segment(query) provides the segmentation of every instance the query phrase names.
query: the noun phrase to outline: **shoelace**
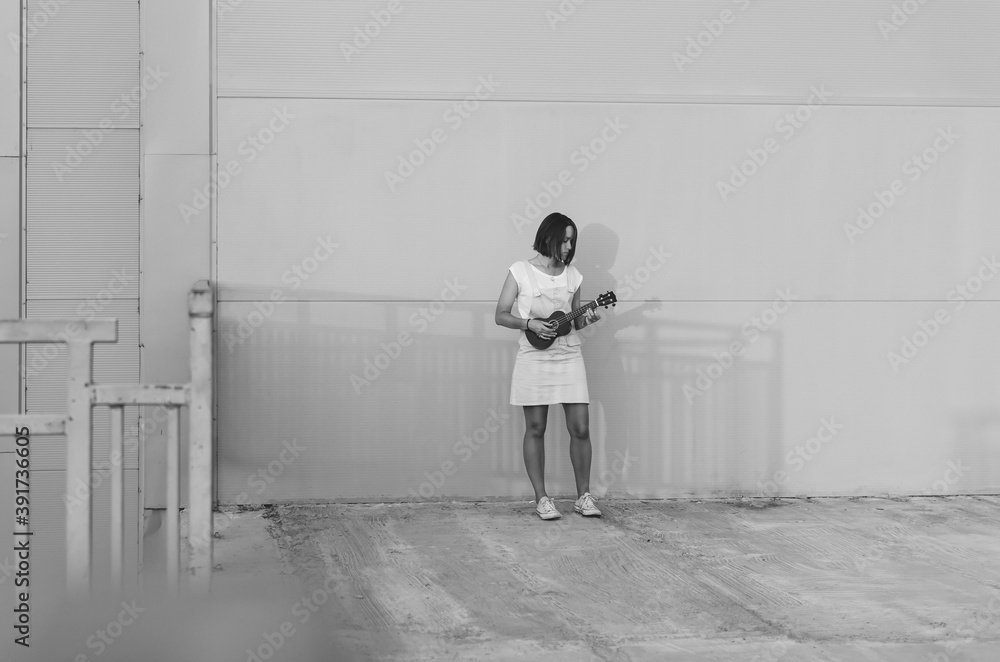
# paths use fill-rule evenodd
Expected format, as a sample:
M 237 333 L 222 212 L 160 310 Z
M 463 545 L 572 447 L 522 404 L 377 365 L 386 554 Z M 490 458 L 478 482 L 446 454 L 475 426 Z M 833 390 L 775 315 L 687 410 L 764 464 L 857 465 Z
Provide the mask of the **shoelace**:
M 593 497 L 588 493 L 583 496 L 581 506 L 582 509 L 597 509 L 597 507 Z
M 546 499 L 543 503 L 539 503 L 538 506 L 544 514 L 547 514 L 556 511 L 555 507 L 551 500 L 552 499 Z

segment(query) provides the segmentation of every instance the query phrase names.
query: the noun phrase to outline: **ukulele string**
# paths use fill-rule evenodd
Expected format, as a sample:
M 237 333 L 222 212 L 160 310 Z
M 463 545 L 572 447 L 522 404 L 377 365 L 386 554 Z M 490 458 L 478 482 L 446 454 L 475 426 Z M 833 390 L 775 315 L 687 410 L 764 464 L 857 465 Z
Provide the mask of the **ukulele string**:
M 596 299 L 595 301 L 590 302 L 572 313 L 564 315 L 563 317 L 559 318 L 557 326 L 560 326 L 565 323 L 574 319 L 582 314 L 590 307 L 596 303 Z

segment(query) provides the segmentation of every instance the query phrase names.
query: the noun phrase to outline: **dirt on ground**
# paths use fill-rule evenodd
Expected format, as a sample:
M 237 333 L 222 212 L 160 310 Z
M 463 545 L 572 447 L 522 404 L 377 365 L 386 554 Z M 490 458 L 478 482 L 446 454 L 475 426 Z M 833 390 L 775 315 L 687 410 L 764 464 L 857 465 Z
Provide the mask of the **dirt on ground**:
M 572 512 L 572 501 L 558 502 L 563 518 L 542 522 L 526 502 L 281 506 L 270 510 L 271 528 L 286 571 L 301 579 L 304 594 L 329 592 L 321 617 L 328 640 L 346 659 L 373 660 L 910 660 L 1000 660 L 1000 569 L 995 497 L 898 499 L 750 499 L 723 501 L 602 501 L 603 518 L 586 518 Z
M 704 661 L 952 662 L 1000 660 L 1000 537 L 997 526 L 1000 499 L 993 497 L 599 501 L 604 517 L 587 519 L 572 512 L 572 500 L 557 500 L 563 519 L 541 522 L 528 502 L 457 502 L 275 506 L 256 510 L 226 509 L 216 514 L 212 591 L 209 599 L 173 598 L 149 567 L 142 592 L 128 603 L 138 616 L 125 615 L 121 594 L 81 604 L 66 603 L 48 620 L 36 613 L 37 646 L 29 659 L 89 661 L 329 661 L 530 660 L 563 662 Z

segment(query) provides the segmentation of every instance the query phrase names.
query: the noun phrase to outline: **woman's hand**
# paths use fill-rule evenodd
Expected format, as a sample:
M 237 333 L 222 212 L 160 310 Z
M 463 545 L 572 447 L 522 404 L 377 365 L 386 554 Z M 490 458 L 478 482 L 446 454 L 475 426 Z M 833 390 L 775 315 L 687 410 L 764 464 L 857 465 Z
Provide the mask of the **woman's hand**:
M 554 338 L 558 327 L 557 327 L 554 322 L 547 322 L 536 319 L 531 319 L 528 323 L 528 328 L 541 338 L 544 339 Z
M 585 325 L 589 325 L 595 323 L 601 319 L 601 317 L 596 309 L 588 309 L 584 317 Z

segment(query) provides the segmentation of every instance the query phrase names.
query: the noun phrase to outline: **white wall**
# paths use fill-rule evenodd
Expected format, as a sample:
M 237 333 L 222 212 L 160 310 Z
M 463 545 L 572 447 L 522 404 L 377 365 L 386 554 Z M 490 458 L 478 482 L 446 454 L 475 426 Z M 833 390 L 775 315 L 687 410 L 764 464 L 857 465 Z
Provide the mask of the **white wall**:
M 141 382 L 157 384 L 190 382 L 188 293 L 197 280 L 211 278 L 212 236 L 208 210 L 186 220 L 177 207 L 190 203 L 194 190 L 205 188 L 211 173 L 210 6 L 197 0 L 143 2 L 143 46 L 145 67 L 162 72 L 162 81 L 147 93 L 143 106 L 143 164 L 144 172 L 143 265 L 141 331 L 143 340 Z M 166 411 L 161 407 L 145 407 L 144 422 L 146 445 L 146 507 L 161 508 L 166 506 Z M 187 455 L 182 451 L 181 504 L 187 504 Z M 187 412 L 184 408 L 181 417 L 181 448 L 186 450 Z
M 219 489 L 222 502 L 350 498 L 406 498 L 424 487 L 424 497 L 530 495 L 521 457 L 522 414 L 507 404 L 516 333 L 493 325 L 493 308 L 509 263 L 529 257 L 534 231 L 543 213 L 562 210 L 580 225 L 579 261 L 586 298 L 614 288 L 623 302 L 584 344 L 590 384 L 595 491 L 650 496 L 777 493 L 838 494 L 990 491 L 1000 482 L 996 457 L 998 352 L 989 341 L 1000 289 L 991 279 L 961 308 L 947 296 L 1000 250 L 1000 235 L 990 215 L 997 207 L 997 82 L 986 73 L 999 52 L 992 35 L 1000 14 L 986 2 L 922 6 L 896 31 L 881 35 L 878 20 L 891 20 L 892 3 L 735 4 L 653 3 L 586 4 L 552 29 L 544 14 L 558 3 L 405 4 L 364 50 L 347 60 L 340 49 L 385 3 L 329 4 L 318 15 L 299 3 L 244 2 L 219 22 L 219 163 L 235 173 L 220 194 L 218 215 L 219 351 Z M 549 420 L 549 490 L 573 491 L 562 412 L 553 411 Z M 679 72 L 672 57 L 728 6 L 735 17 L 704 52 Z M 892 364 L 887 356 L 941 308 L 948 319 L 907 364 Z M 701 394 L 697 377 L 735 340 L 750 347 Z M 860 235 L 844 233 L 850 223 L 898 180 L 890 208 Z M 403 331 L 412 339 L 370 384 L 352 383 Z M 435 134 L 439 142 L 413 173 L 390 187 L 385 175 Z M 500 84 L 458 124 L 447 109 L 476 90 L 480 77 Z M 494 411 L 504 424 L 470 455 L 454 445 L 486 424 Z M 727 193 L 719 187 L 754 154 L 761 163 Z M 603 136 L 612 141 L 593 161 L 582 161 L 578 150 Z M 798 298 L 786 312 L 768 312 L 779 289 Z M 842 426 L 829 442 L 810 441 L 825 420 Z M 625 451 L 636 461 L 624 475 L 605 474 Z M 460 284 L 458 301 L 437 304 L 448 282 Z M 321 239 L 338 244 L 324 261 L 316 257 Z M 747 326 L 756 316 L 773 323 L 757 336 Z M 935 163 L 914 171 L 912 158 L 925 152 Z M 411 316 L 431 306 L 433 321 L 425 325 Z M 458 471 L 436 480 L 450 460 Z M 306 450 L 281 452 L 293 439 Z

